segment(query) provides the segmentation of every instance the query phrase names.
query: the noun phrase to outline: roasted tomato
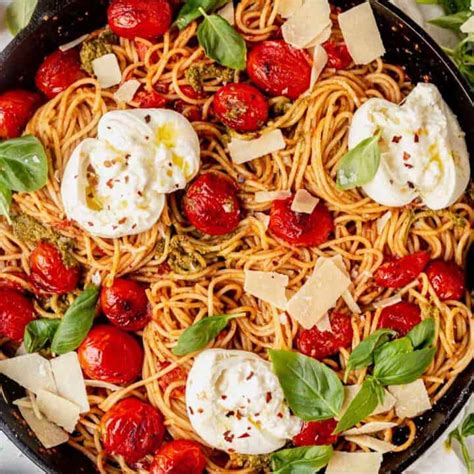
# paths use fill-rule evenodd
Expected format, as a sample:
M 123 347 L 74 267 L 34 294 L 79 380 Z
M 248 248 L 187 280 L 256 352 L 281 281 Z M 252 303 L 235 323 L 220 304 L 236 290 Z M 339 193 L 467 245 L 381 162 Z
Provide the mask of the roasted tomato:
M 298 246 L 317 246 L 327 241 L 331 233 L 334 229 L 334 225 L 332 217 L 329 211 L 324 204 L 320 202 L 315 208 L 311 214 L 300 213 L 292 211 L 291 208 L 293 196 L 286 199 L 273 201 L 270 214 L 270 219 L 269 228 L 274 235 L 290 244 Z
M 31 271 L 30 280 L 34 287 L 44 292 L 56 294 L 65 294 L 75 289 L 78 283 L 80 274 L 79 266 L 75 265 L 70 266 L 66 265 L 60 252 L 57 247 L 52 244 L 46 242 L 42 242 L 36 246 L 30 256 L 30 265 Z
M 154 38 L 167 32 L 171 24 L 172 18 L 172 10 L 168 0 L 112 0 L 107 11 L 108 17 L 108 23 L 113 32 L 122 37 L 132 39 L 136 37 L 147 38 Z
M 202 232 L 211 235 L 221 235 L 226 234 L 234 230 L 239 224 L 241 217 L 240 203 L 237 194 L 237 186 L 231 178 L 222 173 L 213 172 L 209 172 L 199 176 L 189 187 L 184 199 L 184 210 L 189 222 Z
M 178 381 L 186 381 L 186 375 L 181 367 L 177 366 L 169 372 L 158 379 L 158 383 L 163 393 L 168 387 L 171 384 Z M 171 397 L 179 397 L 185 394 L 185 387 L 181 386 L 174 389 L 171 394 Z M 165 361 L 159 364 L 157 368 L 161 371 L 170 365 L 170 363 Z
M 202 451 L 200 446 L 197 442 L 189 440 L 180 439 L 171 441 L 158 450 L 150 467 L 150 474 L 202 474 L 206 465 L 206 459 Z
M 3 289 L 8 289 L 15 290 L 19 292 L 25 292 L 25 288 L 18 282 L 0 277 L 0 291 Z M 28 277 L 25 273 L 19 272 L 13 272 L 9 274 L 23 280 L 24 281 L 28 281 Z
M 389 306 L 383 308 L 379 319 L 378 326 L 380 328 L 388 328 L 397 331 L 400 336 L 404 336 L 416 325 L 421 322 L 420 309 L 418 305 L 411 303 L 402 301 L 393 305 Z
M 195 90 L 192 86 L 188 85 L 183 85 L 179 87 L 181 88 L 181 90 L 185 95 L 191 99 L 197 100 L 199 99 L 203 99 L 207 97 L 207 95 L 205 91 L 199 91 Z
M 146 455 L 154 452 L 161 444 L 164 438 L 165 430 L 162 413 L 150 404 L 133 397 L 122 400 L 112 407 L 102 418 L 100 426 L 104 448 L 107 453 L 123 456 L 127 463 L 135 463 Z
M 261 89 L 265 92 L 273 96 L 285 96 L 293 100 L 297 99 L 300 95 L 308 89 L 310 85 L 311 69 L 311 64 L 309 56 L 302 50 L 296 49 L 289 45 L 284 40 L 276 40 L 274 41 L 263 41 L 252 49 L 249 54 L 247 62 L 247 72 L 252 81 Z
M 391 259 L 385 262 L 379 267 L 375 273 L 374 278 L 378 285 L 385 288 L 399 288 L 406 285 L 418 277 L 419 275 L 425 268 L 430 259 L 430 253 L 423 251 L 419 251 L 412 254 L 399 258 Z
M 122 329 L 130 331 L 136 331 L 143 328 L 151 320 L 151 315 L 145 289 L 141 284 L 133 280 L 123 279 L 115 279 L 110 287 L 102 286 L 100 297 L 100 303 L 102 311 L 109 320 L 116 326 Z
M 91 330 L 78 349 L 78 354 L 81 367 L 88 377 L 97 380 L 118 384 L 127 384 L 137 379 L 141 373 L 144 355 L 143 350 L 135 338 L 131 335 L 111 325 L 98 325 Z
M 22 133 L 27 123 L 41 103 L 41 97 L 39 94 L 20 89 L 16 89 L 0 94 L 0 139 L 7 139 L 19 137 Z
M 140 108 L 161 108 L 165 107 L 168 101 L 166 97 L 154 90 L 149 91 L 144 89 L 140 89 L 134 96 L 134 101 L 137 102 Z
M 58 50 L 46 57 L 36 74 L 35 81 L 37 88 L 45 94 L 48 99 L 51 99 L 68 88 L 71 85 L 78 80 L 86 77 L 86 73 L 81 68 L 79 53 L 75 48 L 64 52 Z
M 21 342 L 23 339 L 25 328 L 34 318 L 35 313 L 33 304 L 24 294 L 12 289 L 0 289 L 0 335 L 5 336 L 17 342 Z
M 328 66 L 334 68 L 338 70 L 342 69 L 346 69 L 351 63 L 352 59 L 348 51 L 346 44 L 343 42 L 328 41 L 322 45 L 326 51 L 328 58 Z
M 292 441 L 297 446 L 327 445 L 334 444 L 337 440 L 338 436 L 332 434 L 338 422 L 334 419 L 327 419 L 329 420 L 304 422 L 301 430 L 299 434 L 293 437 Z
M 351 318 L 347 315 L 342 314 L 337 312 L 333 312 L 330 317 L 331 327 L 331 331 L 319 331 L 316 326 L 310 329 L 301 330 L 298 336 L 297 343 L 298 350 L 305 355 L 321 360 L 325 358 L 338 353 L 339 349 L 348 347 L 352 344 L 353 332 L 351 322 Z
M 268 116 L 268 104 L 266 98 L 254 87 L 250 85 L 242 83 L 231 83 L 220 88 L 216 93 L 213 100 L 214 111 L 217 118 L 219 120 L 227 126 L 241 132 L 251 132 L 259 129 L 266 123 Z
M 440 259 L 437 259 L 430 262 L 426 270 L 426 273 L 430 282 L 438 297 L 442 300 L 457 300 L 461 299 L 465 291 L 465 275 L 463 269 L 453 262 L 446 262 Z

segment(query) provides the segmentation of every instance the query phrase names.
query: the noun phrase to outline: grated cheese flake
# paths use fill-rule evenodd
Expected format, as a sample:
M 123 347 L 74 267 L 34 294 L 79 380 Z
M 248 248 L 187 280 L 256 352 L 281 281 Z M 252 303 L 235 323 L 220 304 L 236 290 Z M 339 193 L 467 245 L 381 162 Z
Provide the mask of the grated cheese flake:
M 244 290 L 248 293 L 280 309 L 286 309 L 287 301 L 285 290 L 289 280 L 288 276 L 274 272 L 245 270 Z
M 303 0 L 279 0 L 277 8 L 277 13 L 281 16 L 286 19 L 292 16 L 301 6 L 303 2 Z
M 391 218 L 392 214 L 391 211 L 387 211 L 387 212 L 383 214 L 380 218 L 377 219 L 376 224 L 377 231 L 380 235 L 388 222 Z
M 37 403 L 40 410 L 49 421 L 53 422 L 63 428 L 70 433 L 74 432 L 78 419 L 79 421 L 80 407 L 72 402 L 60 396 L 45 390 L 40 390 L 37 395 Z
M 234 5 L 232 0 L 231 0 L 223 7 L 217 11 L 217 14 L 226 20 L 230 25 L 234 25 L 235 23 L 235 10 Z
M 348 435 L 359 435 L 376 433 L 397 426 L 397 423 L 391 422 L 369 422 L 358 428 L 353 428 L 346 431 L 341 434 L 345 436 Z
M 307 190 L 303 189 L 299 189 L 296 193 L 291 205 L 291 210 L 295 212 L 310 214 L 312 213 L 319 202 L 319 199 L 311 195 Z
M 357 436 L 345 436 L 345 439 L 350 442 L 352 442 L 364 448 L 368 448 L 379 453 L 385 453 L 393 451 L 397 447 L 391 443 L 387 442 L 371 436 L 365 435 L 359 435 Z
M 276 129 L 262 135 L 258 138 L 250 140 L 244 140 L 233 138 L 227 146 L 233 162 L 237 164 L 242 164 L 274 152 L 284 149 L 286 146 L 283 135 L 280 129 Z
M 133 100 L 134 96 L 142 84 L 136 79 L 132 79 L 124 82 L 117 90 L 114 94 L 114 99 L 121 103 L 127 103 Z
M 431 408 L 431 403 L 424 383 L 422 379 L 419 379 L 411 383 L 402 385 L 397 385 L 389 386 L 388 389 L 395 398 L 395 411 L 398 417 L 402 418 L 413 418 L 423 413 Z
M 312 90 L 313 86 L 314 86 L 327 63 L 328 59 L 328 56 L 325 49 L 320 45 L 316 45 L 313 49 L 312 55 L 313 63 L 311 71 L 310 84 L 309 90 Z
M 286 190 L 282 190 L 280 191 L 259 191 L 255 193 L 255 202 L 257 203 L 270 202 L 276 200 L 283 200 L 291 197 L 291 192 Z
M 98 81 L 101 88 L 106 89 L 119 84 L 122 79 L 122 75 L 118 61 L 116 55 L 112 53 L 110 53 L 96 59 L 92 61 L 92 65 L 93 71 Z
M 460 31 L 467 34 L 474 33 L 474 15 L 472 15 L 469 19 L 460 26 Z
M 327 27 L 311 41 L 306 47 L 308 49 L 316 46 L 321 45 L 325 42 L 331 37 L 332 31 L 332 24 L 331 23 L 326 26 Z
M 334 451 L 333 455 L 330 460 L 326 468 L 325 474 L 378 474 L 383 458 L 381 453 L 350 452 Z
M 89 34 L 85 34 L 69 42 L 59 46 L 59 50 L 63 52 L 70 50 L 77 46 L 83 42 L 88 38 Z
M 373 303 L 374 308 L 382 308 L 393 305 L 402 301 L 402 297 L 398 294 L 390 297 L 379 300 Z
M 332 332 L 332 328 L 328 313 L 325 313 L 325 314 L 316 324 L 317 329 L 321 332 Z

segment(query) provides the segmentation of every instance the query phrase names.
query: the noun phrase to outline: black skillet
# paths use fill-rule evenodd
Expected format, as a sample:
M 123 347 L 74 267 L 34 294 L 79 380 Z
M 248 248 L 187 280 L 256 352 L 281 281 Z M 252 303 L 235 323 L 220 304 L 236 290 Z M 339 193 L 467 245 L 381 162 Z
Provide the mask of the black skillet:
M 469 91 L 469 87 L 448 58 L 428 35 L 394 6 L 383 0 L 373 5 L 387 52 L 385 59 L 396 64 L 404 65 L 413 82 L 428 81 L 435 83 L 441 91 L 445 99 L 458 117 L 466 136 L 470 153 L 474 157 L 474 98 Z M 105 24 L 107 0 L 41 0 L 31 24 L 0 54 L 0 91 L 16 87 L 32 87 L 32 81 L 36 70 L 44 56 L 63 44 Z M 456 416 L 474 389 L 474 362 L 459 376 L 443 398 L 434 408 L 417 419 L 417 437 L 410 449 L 400 453 L 384 455 L 383 473 L 401 473 L 433 444 Z M 67 445 L 45 451 L 27 428 L 13 405 L 6 403 L 0 395 L 0 429 L 35 463 L 49 473 L 68 474 L 95 472 L 95 468 L 85 456 Z M 0 382 L 9 402 L 25 394 L 16 384 L 0 375 Z M 468 280 L 471 286 L 474 282 L 474 249 L 468 257 Z M 344 9 L 361 2 L 353 0 L 337 0 L 336 4 Z

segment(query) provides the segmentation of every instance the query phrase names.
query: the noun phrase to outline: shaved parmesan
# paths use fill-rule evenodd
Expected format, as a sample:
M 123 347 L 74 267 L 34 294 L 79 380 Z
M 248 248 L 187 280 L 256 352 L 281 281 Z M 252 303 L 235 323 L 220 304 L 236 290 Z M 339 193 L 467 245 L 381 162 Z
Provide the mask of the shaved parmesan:
M 381 37 L 371 6 L 369 2 L 365 2 L 342 13 L 338 17 L 340 28 L 349 52 L 352 58 L 356 64 L 367 64 L 380 57 L 385 53 L 385 49 Z
M 234 25 L 235 23 L 235 11 L 233 1 L 231 0 L 231 1 L 224 6 L 224 7 L 217 11 L 217 14 L 226 20 L 230 25 Z
M 47 390 L 53 392 L 57 391 L 49 361 L 37 354 L 27 354 L 0 361 L 0 372 L 14 381 L 23 387 L 37 394 L 41 390 Z
M 102 89 L 106 89 L 116 85 L 121 82 L 122 76 L 118 61 L 116 56 L 112 53 L 100 57 L 92 61 L 92 65 L 93 71 L 98 80 L 99 84 Z
M 264 225 L 265 229 L 269 229 L 268 228 L 270 220 L 270 216 L 262 212 L 256 212 L 254 215 L 258 221 L 259 221 Z
M 117 90 L 114 94 L 114 97 L 118 102 L 125 103 L 132 101 L 138 89 L 140 88 L 141 84 L 137 79 L 131 79 L 133 80 L 128 80 L 123 83 Z
M 369 453 L 357 452 L 353 453 L 338 451 L 334 451 L 333 455 L 327 465 L 325 473 L 330 474 L 378 474 L 383 458 L 382 454 L 378 453 Z
M 430 400 L 424 383 L 422 379 L 419 379 L 414 382 L 403 385 L 397 385 L 389 386 L 388 389 L 395 398 L 395 410 L 398 417 L 403 418 L 412 418 L 420 415 L 431 408 Z
M 59 46 L 59 50 L 63 52 L 70 50 L 82 43 L 82 42 L 88 38 L 89 34 L 85 34 L 69 42 Z
M 352 442 L 362 447 L 368 448 L 379 453 L 385 453 L 393 451 L 396 447 L 396 446 L 388 442 L 381 440 L 377 438 L 366 435 L 361 435 L 357 436 L 345 436 L 346 441 Z
M 245 270 L 244 290 L 248 293 L 266 302 L 271 304 L 280 309 L 286 309 L 287 301 L 285 291 L 289 281 L 288 276 L 274 272 L 270 272 Z
M 345 436 L 348 435 L 359 435 L 377 433 L 377 432 L 392 428 L 398 425 L 397 423 L 389 422 L 369 422 L 359 428 L 353 428 L 346 431 L 341 434 Z
M 307 214 L 311 214 L 317 205 L 319 201 L 319 199 L 313 196 L 307 191 L 304 189 L 299 189 L 296 193 L 291 205 L 291 210 L 295 212 L 305 213 Z
M 381 234 L 385 226 L 391 218 L 392 214 L 391 211 L 387 211 L 386 213 L 382 215 L 378 220 L 377 218 L 376 225 L 377 231 L 380 235 Z
M 318 79 L 323 70 L 326 65 L 328 60 L 328 56 L 325 49 L 320 45 L 314 47 L 312 55 L 313 63 L 311 71 L 310 84 L 309 90 L 311 90 Z
M 301 6 L 303 2 L 303 0 L 279 0 L 277 8 L 277 13 L 285 19 L 291 17 Z
M 464 23 L 462 24 L 460 28 L 461 32 L 468 34 L 473 33 L 474 33 L 474 15 L 473 15 Z
M 288 198 L 292 196 L 290 191 L 282 190 L 284 191 L 260 191 L 255 193 L 255 202 L 257 203 L 268 202 L 276 200 L 283 200 Z
M 326 313 L 316 324 L 317 329 L 321 332 L 332 332 L 332 329 L 328 313 Z
M 38 406 L 41 411 L 46 417 L 49 420 L 64 428 L 64 429 L 72 434 L 79 419 L 80 407 L 68 400 L 53 393 L 44 390 L 40 390 L 37 395 L 37 400 Z
M 18 348 L 15 354 L 15 356 L 25 355 L 28 354 L 28 353 L 25 347 L 24 342 L 22 342 Z
M 332 31 L 332 25 L 330 22 L 326 28 L 309 43 L 306 47 L 307 48 L 311 48 L 316 46 L 321 45 L 329 39 L 331 35 Z
M 255 159 L 285 148 L 286 146 L 283 135 L 280 129 L 276 129 L 257 138 L 252 140 L 244 140 L 233 138 L 228 145 L 229 152 L 234 163 L 238 164 L 242 164 Z
M 376 308 L 382 308 L 393 305 L 402 301 L 402 297 L 398 294 L 375 302 L 374 301 L 373 306 Z
M 392 409 L 395 404 L 395 399 L 390 392 L 384 389 L 384 399 L 382 404 L 378 404 L 375 410 L 370 415 L 375 415 L 388 412 Z M 341 409 L 341 417 L 345 412 L 350 404 L 360 390 L 361 385 L 348 385 L 344 386 L 344 394 L 345 396 L 343 405 Z
M 347 290 L 341 295 L 344 300 L 346 304 L 351 311 L 356 314 L 360 314 L 361 310 L 358 304 L 357 303 L 349 290 Z

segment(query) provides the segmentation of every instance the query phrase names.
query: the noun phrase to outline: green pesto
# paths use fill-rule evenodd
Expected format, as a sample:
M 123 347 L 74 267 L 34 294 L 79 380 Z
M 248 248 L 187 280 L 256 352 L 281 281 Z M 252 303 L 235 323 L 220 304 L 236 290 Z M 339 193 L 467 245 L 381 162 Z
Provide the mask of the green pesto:
M 263 472 L 267 473 L 271 472 L 270 465 L 271 461 L 270 456 L 266 455 L 249 455 L 234 453 L 230 455 L 232 465 L 233 467 L 240 468 L 252 469 L 258 472 Z
M 204 269 L 206 265 L 205 261 L 198 250 L 195 249 L 187 237 L 183 235 L 175 235 L 170 242 L 169 252 L 167 261 L 171 268 L 177 273 L 183 274 L 184 273 L 195 273 Z
M 228 82 L 232 81 L 234 73 L 232 69 L 219 66 L 215 64 L 207 64 L 199 63 L 188 68 L 185 73 L 185 76 L 191 86 L 195 91 L 200 92 L 203 90 L 203 81 L 207 79 L 217 79 L 223 82 Z
M 81 66 L 84 70 L 90 74 L 93 74 L 93 69 L 92 64 L 93 60 L 113 52 L 113 45 L 118 43 L 118 37 L 109 30 L 104 30 L 97 38 L 86 41 L 82 44 L 80 52 Z

